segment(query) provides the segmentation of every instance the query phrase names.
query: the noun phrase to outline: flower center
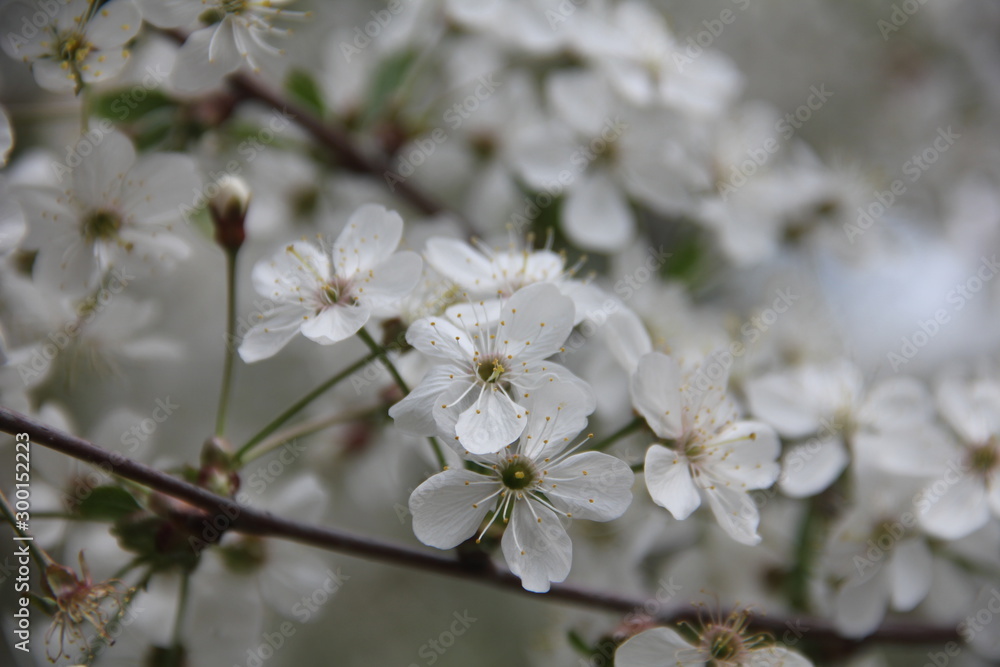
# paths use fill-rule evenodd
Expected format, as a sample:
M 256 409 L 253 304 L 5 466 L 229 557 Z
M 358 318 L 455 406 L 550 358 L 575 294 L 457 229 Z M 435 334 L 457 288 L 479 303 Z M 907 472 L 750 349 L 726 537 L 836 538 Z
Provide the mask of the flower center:
M 247 536 L 234 543 L 221 546 L 219 552 L 226 567 L 234 573 L 243 574 L 250 574 L 260 569 L 267 560 L 266 547 L 262 539 L 257 537 Z
M 338 287 L 328 283 L 321 291 L 321 300 L 328 305 L 334 305 L 340 300 L 340 290 Z
M 92 47 L 88 42 L 84 41 L 81 34 L 75 31 L 61 35 L 58 39 L 58 51 L 60 60 L 64 62 L 74 63 L 78 63 L 83 61 L 91 51 Z
M 84 220 L 82 230 L 85 237 L 88 242 L 92 242 L 102 240 L 110 240 L 116 238 L 122 226 L 122 220 L 120 215 L 114 211 L 104 210 L 98 210 L 90 213 Z
M 714 628 L 705 639 L 709 655 L 713 659 L 725 663 L 731 660 L 740 654 L 743 648 L 743 641 L 739 634 L 728 628 Z
M 535 470 L 529 461 L 515 458 L 510 460 L 501 472 L 501 480 L 506 487 L 513 490 L 521 490 L 526 488 L 533 484 L 537 477 Z
M 991 443 L 972 450 L 970 464 L 973 470 L 981 473 L 985 473 L 993 470 L 1000 460 L 997 447 Z
M 487 359 L 482 361 L 478 364 L 477 371 L 478 376 L 486 383 L 495 383 L 504 373 L 505 369 L 498 359 Z

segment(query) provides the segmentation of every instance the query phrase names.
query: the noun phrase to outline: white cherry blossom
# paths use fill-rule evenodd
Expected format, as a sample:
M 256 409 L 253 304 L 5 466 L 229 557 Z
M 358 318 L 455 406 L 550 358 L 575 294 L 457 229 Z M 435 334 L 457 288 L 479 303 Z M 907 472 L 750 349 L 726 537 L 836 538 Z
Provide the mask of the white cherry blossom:
M 272 300 L 276 305 L 247 332 L 239 348 L 239 354 L 247 364 L 274 356 L 298 333 L 320 344 L 331 345 L 356 334 L 378 310 L 394 305 L 413 289 L 420 277 L 422 263 L 419 256 L 409 251 L 395 252 L 402 238 L 403 221 L 396 212 L 371 204 L 358 209 L 329 249 L 307 241 L 296 241 L 255 266 L 252 275 L 255 288 L 259 294 Z
M 537 283 L 516 291 L 492 317 L 484 308 L 451 308 L 445 316 L 424 318 L 412 324 L 406 334 L 407 341 L 421 352 L 439 361 L 409 395 L 389 410 L 400 429 L 419 435 L 443 435 L 475 455 L 498 452 L 517 439 L 525 428 L 526 414 L 523 404 L 532 392 L 550 383 L 573 383 L 585 387 L 587 408 L 593 411 L 594 397 L 589 388 L 566 368 L 548 358 L 559 352 L 573 325 L 574 306 L 552 284 Z
M 245 63 L 256 73 L 267 67 L 269 61 L 284 54 L 283 50 L 268 43 L 266 38 L 272 35 L 289 36 L 292 31 L 273 25 L 280 19 L 302 19 L 308 16 L 307 12 L 291 11 L 284 8 L 294 0 L 138 0 L 145 21 L 162 28 L 173 28 L 185 26 L 196 19 L 205 25 L 190 34 L 178 54 L 173 73 L 173 80 L 178 89 L 188 91 L 202 90 L 218 84 L 224 76 L 238 69 Z
M 726 619 L 710 620 L 699 631 L 694 643 L 689 642 L 673 629 L 662 627 L 653 628 L 637 634 L 621 645 L 615 653 L 615 666 L 620 667 L 736 667 L 811 667 L 812 663 L 801 655 L 779 644 L 768 643 L 766 635 L 751 635 L 746 628 L 748 617 L 747 612 L 735 612 Z
M 686 519 L 706 499 L 719 523 L 734 539 L 745 544 L 756 544 L 761 540 L 757 532 L 759 511 L 747 491 L 771 487 L 778 475 L 779 441 L 773 429 L 764 423 L 740 420 L 735 406 L 726 394 L 727 372 L 719 357 L 709 356 L 701 366 L 683 372 L 677 362 L 662 353 L 653 352 L 642 356 L 631 383 L 632 403 L 655 434 L 670 445 L 655 443 L 647 450 L 644 469 L 647 487 L 654 502 L 666 508 L 678 519 Z
M 609 521 L 623 515 L 631 501 L 634 476 L 627 463 L 602 452 L 576 452 L 588 439 L 571 446 L 571 441 L 586 424 L 586 397 L 581 389 L 570 385 L 549 385 L 533 393 L 527 424 L 519 440 L 494 454 L 469 457 L 474 469 L 448 469 L 429 478 L 414 491 L 409 502 L 415 535 L 426 545 L 449 550 L 479 532 L 480 536 L 500 518 L 506 526 L 501 545 L 505 558 L 512 572 L 521 578 L 525 590 L 547 592 L 551 583 L 563 581 L 571 570 L 572 544 L 560 517 Z M 492 511 L 488 525 L 480 530 L 481 524 Z
M 16 26 L 20 31 L 9 31 L 0 42 L 9 56 L 31 64 L 33 74 L 39 86 L 54 92 L 79 91 L 83 85 L 105 81 L 117 75 L 125 65 L 129 55 L 125 46 L 138 32 L 141 26 L 141 15 L 131 0 L 115 0 L 99 5 L 89 0 L 65 0 L 56 13 L 49 15 L 42 27 L 37 25 L 38 15 L 45 16 L 36 3 L 19 2 L 8 5 L 0 18 L 0 22 L 5 26 Z M 29 31 L 26 26 L 35 27 L 35 31 Z
M 85 138 L 78 144 L 92 150 L 74 167 L 57 165 L 57 177 L 67 181 L 65 187 L 27 186 L 19 188 L 16 197 L 30 223 L 23 246 L 39 252 L 33 268 L 33 276 L 42 285 L 69 293 L 81 293 L 95 287 L 111 269 L 120 268 L 137 275 L 148 274 L 158 267 L 168 269 L 189 254 L 189 245 L 180 235 L 184 209 L 198 192 L 200 181 L 191 158 L 174 154 L 149 154 L 138 157 L 130 140 L 116 130 L 101 137 L 95 146 Z

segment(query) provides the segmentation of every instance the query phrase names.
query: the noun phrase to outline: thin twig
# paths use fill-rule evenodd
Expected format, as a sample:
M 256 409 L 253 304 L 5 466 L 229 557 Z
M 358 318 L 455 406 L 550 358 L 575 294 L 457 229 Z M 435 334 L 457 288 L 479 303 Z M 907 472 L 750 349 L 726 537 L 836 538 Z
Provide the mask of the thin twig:
M 207 512 L 232 516 L 231 529 L 241 533 L 280 538 L 365 559 L 452 576 L 526 595 L 535 595 L 542 600 L 566 602 L 613 612 L 642 614 L 648 599 L 565 584 L 555 584 L 547 594 L 539 595 L 524 591 L 518 578 L 513 574 L 473 560 L 463 561 L 334 529 L 299 522 L 247 507 L 127 458 L 117 452 L 108 451 L 78 437 L 56 430 L 29 417 L 0 406 L 0 430 L 10 433 L 27 433 L 33 442 L 103 468 L 110 466 L 113 473 L 184 501 Z M 841 637 L 828 621 L 806 617 L 756 616 L 753 624 L 756 629 L 773 633 L 778 639 L 792 627 L 811 641 L 835 646 L 850 652 L 868 643 L 925 645 L 960 641 L 957 628 L 913 622 L 886 622 L 866 638 L 856 640 Z M 669 611 L 657 615 L 655 619 L 666 624 L 694 618 L 694 613 Z

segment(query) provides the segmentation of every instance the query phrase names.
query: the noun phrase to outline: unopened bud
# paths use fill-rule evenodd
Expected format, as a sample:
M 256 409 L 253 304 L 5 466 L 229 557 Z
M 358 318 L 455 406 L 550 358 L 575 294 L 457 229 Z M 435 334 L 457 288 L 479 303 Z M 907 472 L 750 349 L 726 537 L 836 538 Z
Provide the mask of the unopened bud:
M 244 223 L 251 197 L 250 189 L 244 180 L 238 177 L 227 174 L 221 177 L 217 182 L 218 194 L 209 201 L 209 208 L 216 230 L 216 241 L 224 248 L 231 250 L 238 250 L 245 240 L 245 227 Z

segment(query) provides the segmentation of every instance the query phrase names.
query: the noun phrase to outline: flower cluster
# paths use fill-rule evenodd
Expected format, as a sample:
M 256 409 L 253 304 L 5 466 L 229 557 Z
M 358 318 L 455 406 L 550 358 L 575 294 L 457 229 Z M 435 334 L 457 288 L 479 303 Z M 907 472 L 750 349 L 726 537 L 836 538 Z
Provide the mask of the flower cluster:
M 0 404 L 164 471 L 217 496 L 218 513 L 124 478 L 114 466 L 96 471 L 36 447 L 32 453 L 32 533 L 46 576 L 35 596 L 51 618 L 48 653 L 60 660 L 98 662 L 94 647 L 111 645 L 133 664 L 202 665 L 296 661 L 274 654 L 306 622 L 358 608 L 303 640 L 337 643 L 335 662 L 473 664 L 487 650 L 497 664 L 556 665 L 579 661 L 624 665 L 819 665 L 836 651 L 838 667 L 871 667 L 913 660 L 890 643 L 945 638 L 942 649 L 971 665 L 1000 660 L 1000 624 L 994 621 L 1000 566 L 1000 368 L 997 364 L 1000 220 L 997 114 L 997 13 L 970 1 L 841 7 L 836 3 L 654 3 L 647 0 L 482 2 L 455 0 L 326 3 L 285 0 L 11 0 L 0 7 L 3 51 L 15 73 L 0 86 Z M 380 536 L 325 540 L 328 547 L 464 576 L 538 594 L 527 604 L 473 595 L 465 586 L 428 588 L 422 577 L 342 574 L 321 556 L 238 519 L 245 506 L 270 510 L 312 540 L 307 521 Z M 619 611 L 657 589 L 617 627 L 576 611 L 539 612 L 546 598 L 570 599 Z M 724 609 L 695 627 L 679 622 L 704 588 Z M 435 605 L 468 612 L 447 629 L 413 622 L 414 600 L 435 624 Z M 824 636 L 755 632 L 801 618 Z M 95 574 L 63 567 L 86 547 Z M 357 599 L 401 599 L 369 615 Z M 492 634 L 464 619 L 489 615 Z M 458 626 L 478 636 L 460 646 Z

